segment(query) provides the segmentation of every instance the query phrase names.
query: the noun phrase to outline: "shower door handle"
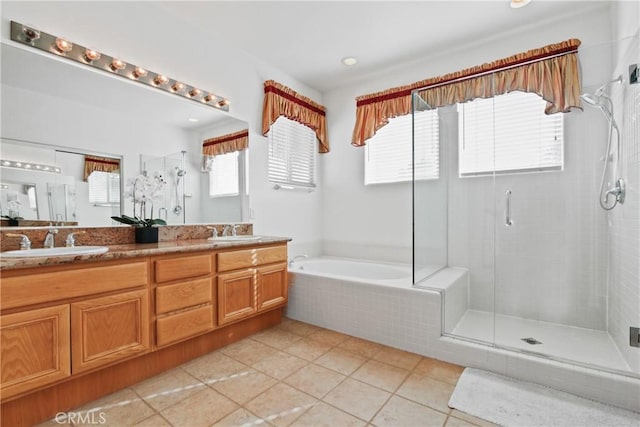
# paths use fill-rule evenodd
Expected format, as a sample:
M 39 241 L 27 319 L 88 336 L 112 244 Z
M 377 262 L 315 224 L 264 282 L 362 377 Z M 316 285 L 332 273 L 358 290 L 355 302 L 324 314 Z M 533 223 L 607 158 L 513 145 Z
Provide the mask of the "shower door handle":
M 506 204 L 506 215 L 505 222 L 506 226 L 511 226 L 513 225 L 513 221 L 511 218 L 511 193 L 512 193 L 510 189 L 505 190 Z

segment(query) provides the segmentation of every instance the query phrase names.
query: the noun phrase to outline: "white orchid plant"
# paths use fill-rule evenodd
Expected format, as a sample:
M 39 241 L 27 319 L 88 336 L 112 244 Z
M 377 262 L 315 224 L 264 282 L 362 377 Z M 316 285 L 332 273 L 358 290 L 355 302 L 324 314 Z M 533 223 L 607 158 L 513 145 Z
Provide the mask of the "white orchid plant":
M 110 217 L 114 220 L 121 223 L 138 227 L 151 227 L 155 225 L 166 225 L 165 221 L 158 218 L 154 219 L 154 203 L 160 200 L 163 195 L 163 189 L 166 184 L 166 180 L 161 173 L 156 172 L 152 175 L 146 174 L 141 174 L 127 181 L 127 189 L 123 196 L 131 198 L 133 205 L 133 216 L 124 215 Z M 150 214 L 147 218 L 147 207 L 150 207 Z

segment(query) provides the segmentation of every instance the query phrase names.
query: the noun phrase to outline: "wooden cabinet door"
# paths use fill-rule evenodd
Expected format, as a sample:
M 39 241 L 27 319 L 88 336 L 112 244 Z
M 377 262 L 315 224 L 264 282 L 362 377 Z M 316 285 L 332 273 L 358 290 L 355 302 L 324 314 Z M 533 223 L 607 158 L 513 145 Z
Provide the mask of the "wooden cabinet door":
M 257 273 L 258 305 L 258 311 L 265 311 L 286 304 L 288 293 L 288 272 L 286 263 L 258 268 Z
M 126 358 L 136 354 L 147 352 L 150 348 L 148 294 L 148 290 L 140 290 L 88 300 L 71 304 L 72 365 L 73 374 L 81 372 Z
M 4 399 L 18 394 L 62 379 L 70 375 L 70 347 L 69 304 L 6 315 L 0 317 L 0 355 L 1 367 L 0 396 Z
M 255 287 L 257 271 L 253 268 L 236 272 L 221 274 L 218 277 L 218 324 L 222 325 L 246 318 L 251 316 L 257 312 L 256 285 Z

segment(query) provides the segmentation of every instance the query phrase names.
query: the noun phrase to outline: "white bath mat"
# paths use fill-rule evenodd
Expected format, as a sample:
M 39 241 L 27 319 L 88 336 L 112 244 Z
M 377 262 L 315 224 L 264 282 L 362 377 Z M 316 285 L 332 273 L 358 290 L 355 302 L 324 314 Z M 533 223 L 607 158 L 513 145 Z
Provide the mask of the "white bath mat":
M 478 369 L 466 368 L 462 374 L 450 399 L 449 406 L 471 415 L 490 421 L 498 425 L 520 427 L 528 426 L 550 427 L 554 426 L 563 427 L 578 426 L 582 427 L 629 426 L 640 427 L 640 414 L 589 400 L 567 393 L 535 384 L 516 380 Z

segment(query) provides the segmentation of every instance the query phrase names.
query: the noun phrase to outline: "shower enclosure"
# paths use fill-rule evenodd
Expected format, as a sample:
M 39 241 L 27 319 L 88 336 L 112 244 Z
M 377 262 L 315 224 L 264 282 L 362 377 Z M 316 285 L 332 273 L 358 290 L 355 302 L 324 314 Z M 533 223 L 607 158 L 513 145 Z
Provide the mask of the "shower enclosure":
M 458 319 L 442 325 L 444 335 L 640 378 L 640 349 L 636 344 L 640 317 L 640 85 L 630 80 L 629 67 L 640 63 L 639 35 L 616 42 L 579 49 L 584 109 L 535 118 L 519 108 L 536 102 L 519 93 L 433 109 L 414 90 L 414 172 L 423 162 L 438 162 L 437 179 L 414 179 L 414 282 L 417 286 L 444 266 L 468 269 L 469 285 Z M 439 123 L 439 137 L 434 140 L 424 118 L 435 114 Z

